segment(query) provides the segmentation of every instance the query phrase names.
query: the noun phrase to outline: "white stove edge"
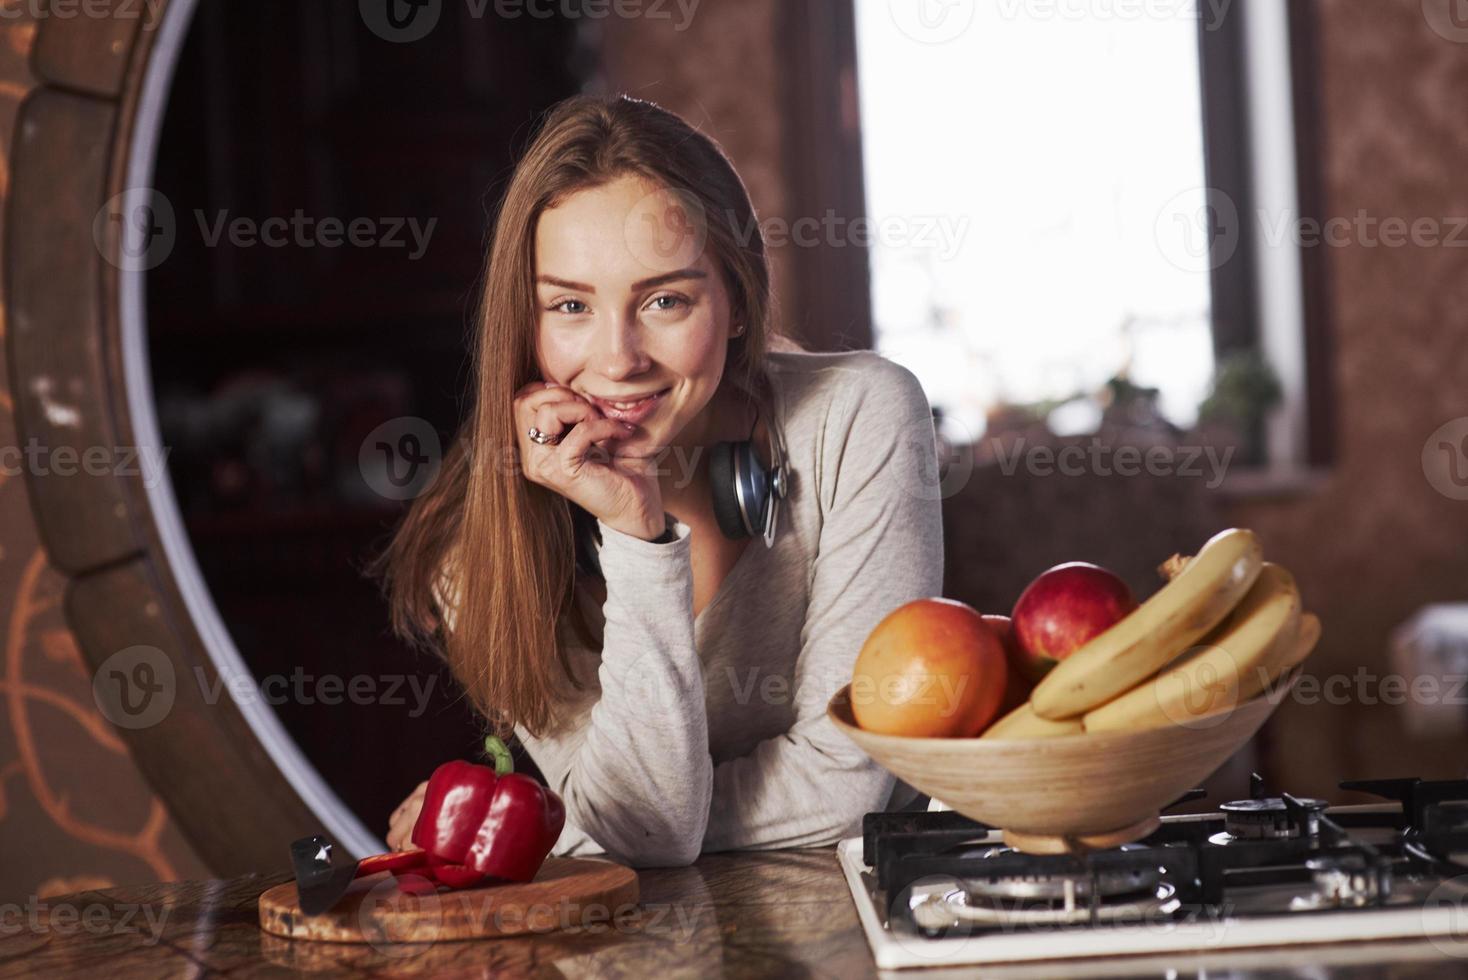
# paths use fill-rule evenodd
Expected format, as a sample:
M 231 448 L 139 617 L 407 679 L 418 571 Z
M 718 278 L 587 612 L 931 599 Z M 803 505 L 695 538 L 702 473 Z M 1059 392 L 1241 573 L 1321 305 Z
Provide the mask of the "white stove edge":
M 1359 942 L 1377 940 L 1419 940 L 1451 936 L 1439 948 L 1446 957 L 1468 955 L 1468 910 L 1447 902 L 1436 908 L 1417 907 L 1374 911 L 1353 911 L 1347 916 L 1306 914 L 1242 918 L 1225 917 L 1204 923 L 1163 922 L 1092 930 L 1082 929 L 1005 933 L 904 942 L 884 929 L 864 884 L 863 839 L 858 837 L 840 841 L 836 851 L 877 967 L 885 970 L 927 966 L 995 964 L 1178 952 L 1202 953 L 1260 947 Z M 1379 810 L 1385 808 L 1374 806 L 1335 807 L 1331 810 Z M 1189 819 L 1181 815 L 1167 820 Z

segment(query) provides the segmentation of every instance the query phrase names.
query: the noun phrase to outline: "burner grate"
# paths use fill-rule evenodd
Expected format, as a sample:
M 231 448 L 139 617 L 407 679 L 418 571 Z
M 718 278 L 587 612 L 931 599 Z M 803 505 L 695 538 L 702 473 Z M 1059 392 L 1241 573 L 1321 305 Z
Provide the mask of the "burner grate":
M 1294 888 L 1314 897 L 1291 908 L 1310 911 L 1381 907 L 1392 899 L 1394 879 L 1417 882 L 1436 877 L 1468 873 L 1468 781 L 1379 780 L 1342 783 L 1344 789 L 1371 791 L 1401 804 L 1399 812 L 1328 811 L 1325 802 L 1284 793 L 1268 796 L 1256 775 L 1249 800 L 1226 804 L 1222 813 L 1171 820 L 1138 844 L 1080 855 L 1029 855 L 1000 846 L 987 826 L 949 811 L 870 814 L 864 826 L 863 855 L 882 895 L 890 897 L 889 918 L 910 920 L 913 886 L 943 897 L 938 906 L 929 901 L 926 913 L 999 900 L 1053 903 L 1062 895 L 1073 906 L 1056 922 L 1100 924 L 1107 898 L 1117 894 L 1150 895 L 1162 888 L 1170 900 L 1156 905 L 1183 917 L 1231 907 L 1230 892 L 1242 889 Z M 1253 818 L 1268 832 L 1249 836 L 1233 833 Z

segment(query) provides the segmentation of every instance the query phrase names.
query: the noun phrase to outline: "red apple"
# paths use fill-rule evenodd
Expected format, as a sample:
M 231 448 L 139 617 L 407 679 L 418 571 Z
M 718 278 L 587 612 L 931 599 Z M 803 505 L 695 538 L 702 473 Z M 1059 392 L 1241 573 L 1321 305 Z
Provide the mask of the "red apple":
M 1012 612 L 1014 640 L 1020 652 L 1023 671 L 1035 684 L 1059 662 L 1132 612 L 1138 604 L 1127 585 L 1113 572 L 1092 564 L 1076 562 L 1056 566 L 1041 574 L 1023 591 Z
M 995 719 L 1001 718 L 1028 700 L 1034 686 L 1028 675 L 1024 656 L 1015 640 L 1011 617 L 997 614 L 983 614 L 982 619 L 999 637 L 1003 645 L 1007 668 L 1007 684 Z

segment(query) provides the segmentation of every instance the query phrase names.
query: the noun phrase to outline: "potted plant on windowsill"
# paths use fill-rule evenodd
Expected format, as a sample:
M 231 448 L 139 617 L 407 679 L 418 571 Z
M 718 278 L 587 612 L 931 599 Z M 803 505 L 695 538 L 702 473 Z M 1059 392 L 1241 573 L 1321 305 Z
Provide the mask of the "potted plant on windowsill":
M 1227 354 L 1220 361 L 1214 375 L 1209 396 L 1200 404 L 1197 432 L 1202 441 L 1214 445 L 1237 447 L 1235 461 L 1242 466 L 1259 467 L 1267 463 L 1265 424 L 1269 414 L 1282 400 L 1282 388 L 1275 372 L 1259 351 L 1242 350 Z

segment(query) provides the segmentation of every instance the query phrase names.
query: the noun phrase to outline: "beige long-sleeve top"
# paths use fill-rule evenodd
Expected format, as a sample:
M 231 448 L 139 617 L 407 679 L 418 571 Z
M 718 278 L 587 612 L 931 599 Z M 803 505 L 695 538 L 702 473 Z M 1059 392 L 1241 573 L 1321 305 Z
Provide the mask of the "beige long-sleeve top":
M 553 854 L 603 854 L 639 866 L 687 864 L 701 852 L 829 844 L 859 832 L 863 813 L 906 804 L 915 795 L 836 730 L 825 716 L 826 702 L 851 676 L 856 656 L 871 629 L 889 612 L 911 599 L 942 594 L 943 542 L 931 406 L 912 372 L 870 351 L 834 353 L 774 352 L 767 357 L 791 478 L 772 549 L 751 541 L 706 608 L 692 615 L 691 528 L 677 521 L 677 541 L 656 545 L 601 524 L 598 558 L 606 583 L 601 651 L 576 646 L 564 629 L 577 676 L 590 684 L 564 727 L 549 737 L 516 733 L 567 807 L 567 824 Z

